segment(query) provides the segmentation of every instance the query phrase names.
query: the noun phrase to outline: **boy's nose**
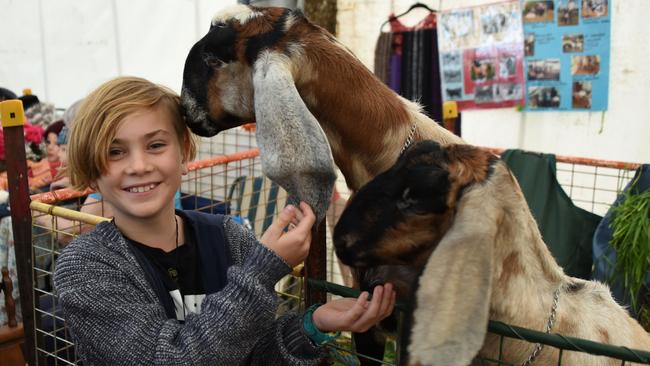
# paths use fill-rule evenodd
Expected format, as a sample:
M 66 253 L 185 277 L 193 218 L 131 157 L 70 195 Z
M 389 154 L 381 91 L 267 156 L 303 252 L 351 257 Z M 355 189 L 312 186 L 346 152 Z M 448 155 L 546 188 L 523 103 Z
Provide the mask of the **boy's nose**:
M 146 158 L 142 156 L 138 156 L 138 154 L 134 154 L 130 160 L 128 165 L 126 169 L 126 174 L 134 174 L 138 175 L 143 174 L 149 172 L 153 170 L 153 165 Z

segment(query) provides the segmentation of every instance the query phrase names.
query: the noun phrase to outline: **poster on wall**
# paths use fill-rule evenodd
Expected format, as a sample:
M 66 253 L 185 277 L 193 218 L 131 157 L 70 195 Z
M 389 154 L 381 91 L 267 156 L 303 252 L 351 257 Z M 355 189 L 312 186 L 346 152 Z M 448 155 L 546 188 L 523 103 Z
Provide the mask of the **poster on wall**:
M 448 10 L 440 12 L 438 26 L 438 44 L 440 57 L 441 87 L 444 101 L 457 101 L 459 110 L 510 107 L 524 104 L 523 30 L 520 4 L 519 0 L 505 2 L 466 8 Z
M 608 98 L 611 0 L 522 0 L 521 6 L 524 31 L 524 43 L 526 79 L 526 111 L 600 111 L 608 109 Z

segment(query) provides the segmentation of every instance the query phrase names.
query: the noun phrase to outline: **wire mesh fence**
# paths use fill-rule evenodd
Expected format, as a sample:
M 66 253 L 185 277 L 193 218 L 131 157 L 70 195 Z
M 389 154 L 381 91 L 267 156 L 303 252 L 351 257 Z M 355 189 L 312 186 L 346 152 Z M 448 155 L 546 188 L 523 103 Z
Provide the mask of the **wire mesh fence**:
M 200 147 L 198 160 L 190 165 L 190 172 L 182 180 L 180 202 L 184 209 L 232 215 L 237 221 L 251 229 L 259 237 L 286 203 L 287 193 L 262 175 L 260 161 L 253 134 L 243 129 L 235 129 L 219 135 L 218 139 L 203 139 Z M 52 287 L 52 275 L 59 252 L 71 239 L 107 218 L 79 212 L 95 204 L 96 212 L 105 212 L 101 201 L 89 203 L 85 198 L 89 192 L 76 192 L 68 190 L 61 190 L 32 196 L 32 242 L 35 303 L 33 307 L 35 320 L 37 361 L 39 365 L 77 365 L 79 360 Z M 578 206 L 601 215 L 605 213 L 618 194 L 633 176 L 636 165 L 595 160 L 558 157 L 557 177 L 562 187 Z M 299 268 L 276 285 L 281 313 L 304 308 L 305 286 L 326 290 L 329 298 L 341 296 L 358 296 L 358 291 L 350 288 L 353 283 L 350 270 L 338 262 L 332 248 L 331 235 L 333 227 L 349 195 L 344 185 L 339 180 L 327 218 L 327 281 L 304 279 Z M 502 323 L 490 322 L 489 332 L 500 344 L 501 349 L 511 347 L 514 342 L 540 343 L 557 350 L 559 366 L 564 352 L 587 352 L 617 359 L 622 366 L 634 362 L 650 364 L 649 352 L 631 350 L 520 328 Z M 398 334 L 388 334 L 382 357 L 373 357 L 355 352 L 355 346 L 349 333 L 344 333 L 336 342 L 329 345 L 332 356 L 330 363 L 336 366 L 355 363 L 396 365 L 401 346 Z M 486 365 L 508 365 L 500 355 L 480 360 Z

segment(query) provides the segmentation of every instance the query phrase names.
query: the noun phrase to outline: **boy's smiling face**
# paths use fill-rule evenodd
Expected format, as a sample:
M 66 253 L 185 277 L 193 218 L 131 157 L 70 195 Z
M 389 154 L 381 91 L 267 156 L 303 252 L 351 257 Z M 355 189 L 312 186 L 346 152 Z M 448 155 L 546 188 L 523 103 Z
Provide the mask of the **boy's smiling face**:
M 159 105 L 152 108 L 138 110 L 124 118 L 119 125 L 108 152 L 108 168 L 95 183 L 96 188 L 102 193 L 103 199 L 113 206 L 115 219 L 140 220 L 152 219 L 162 212 L 166 214 L 173 210 L 174 204 L 173 197 L 181 182 L 181 177 L 186 171 L 186 165 L 183 159 L 178 137 L 175 131 L 172 116 L 164 106 Z

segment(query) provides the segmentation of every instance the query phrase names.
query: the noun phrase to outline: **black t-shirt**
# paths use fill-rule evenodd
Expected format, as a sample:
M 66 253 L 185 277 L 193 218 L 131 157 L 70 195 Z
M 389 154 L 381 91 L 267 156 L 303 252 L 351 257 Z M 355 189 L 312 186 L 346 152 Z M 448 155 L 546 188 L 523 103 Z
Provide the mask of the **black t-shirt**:
M 185 225 L 185 243 L 181 245 L 169 252 L 166 252 L 161 249 L 148 246 L 128 238 L 131 244 L 141 252 L 152 264 L 160 274 L 163 280 L 165 288 L 169 293 L 172 298 L 175 305 L 177 319 L 183 321 L 189 312 L 199 313 L 202 300 L 205 296 L 204 284 L 201 275 L 201 265 L 194 234 L 189 226 Z

